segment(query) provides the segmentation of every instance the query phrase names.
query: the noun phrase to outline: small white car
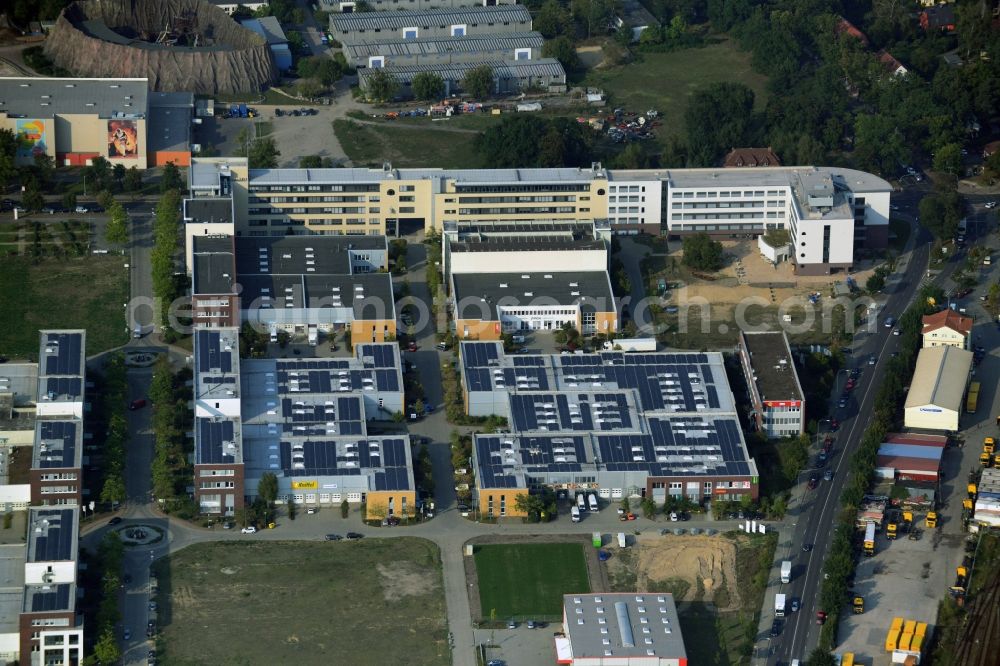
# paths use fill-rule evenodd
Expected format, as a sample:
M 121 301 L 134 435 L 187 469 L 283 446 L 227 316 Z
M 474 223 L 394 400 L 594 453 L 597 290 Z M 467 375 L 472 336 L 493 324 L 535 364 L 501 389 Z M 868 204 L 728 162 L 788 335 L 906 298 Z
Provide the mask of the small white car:
M 255 526 L 249 526 L 242 528 L 241 533 L 246 534 L 252 534 L 256 533 L 257 529 Z
M 991 209 L 997 206 L 997 202 L 995 201 L 985 202 L 985 208 L 987 209 Z

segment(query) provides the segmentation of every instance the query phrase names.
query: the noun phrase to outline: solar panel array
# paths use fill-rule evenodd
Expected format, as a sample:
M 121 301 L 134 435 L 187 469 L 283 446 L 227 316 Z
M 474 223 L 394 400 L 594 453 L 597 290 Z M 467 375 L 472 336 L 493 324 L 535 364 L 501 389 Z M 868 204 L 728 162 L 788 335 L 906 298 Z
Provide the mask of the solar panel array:
M 278 362 L 278 391 L 283 394 L 307 393 L 318 394 L 358 391 L 370 391 L 374 390 L 391 392 L 400 391 L 399 370 L 390 362 L 389 366 L 360 369 L 353 367 L 349 361 L 297 361 L 297 362 Z M 380 351 L 383 362 L 385 349 Z
M 230 420 L 219 420 L 204 418 L 198 418 L 197 422 L 198 436 L 197 440 L 199 449 L 198 454 L 198 460 L 200 464 L 229 464 L 237 462 L 238 446 L 235 437 L 235 423 Z
M 70 601 L 71 585 L 67 583 L 58 585 L 36 586 L 30 586 L 27 591 L 30 596 L 30 601 L 24 605 L 32 612 L 44 612 L 68 610 Z
M 478 368 L 499 365 L 501 349 L 497 343 L 485 342 L 462 342 L 461 351 L 465 367 Z
M 280 464 L 285 475 L 291 477 L 318 476 L 359 476 L 369 470 L 376 470 L 372 477 L 376 490 L 410 490 L 406 453 L 407 442 L 402 438 L 362 439 L 350 442 L 331 440 L 293 440 L 280 442 Z
M 35 466 L 45 469 L 73 467 L 77 450 L 76 441 L 78 423 L 71 421 L 52 421 L 42 420 L 37 422 L 38 429 L 35 451 L 38 460 Z
M 626 395 L 622 392 L 610 393 L 570 393 L 516 393 L 510 395 L 511 415 L 515 431 L 593 431 L 634 430 L 636 427 Z
M 354 397 L 307 399 L 303 396 L 294 398 L 282 398 L 281 403 L 281 416 L 286 422 L 283 426 L 283 431 L 298 436 L 306 436 L 310 433 L 321 433 L 327 435 L 355 435 L 364 433 L 364 415 L 360 398 Z
M 518 479 L 521 473 L 581 472 L 583 463 L 588 463 L 584 436 L 526 436 L 480 435 L 475 438 L 476 455 L 480 485 L 484 488 L 509 488 L 522 486 L 525 479 Z
M 655 419 L 650 418 L 651 434 L 613 435 L 597 435 L 597 443 L 601 459 L 607 471 L 645 471 L 654 476 L 703 475 L 747 475 L 751 473 L 749 464 L 743 453 L 738 423 L 733 419 L 703 420 L 687 418 Z
M 82 395 L 83 387 L 83 382 L 81 378 L 67 377 L 50 377 L 45 380 L 45 394 L 53 399 L 68 396 L 74 397 Z
M 30 537 L 33 543 L 32 556 L 32 562 L 61 561 L 68 561 L 74 559 L 76 554 L 73 550 L 73 541 L 76 534 L 76 526 L 74 520 L 74 509 L 46 509 L 30 512 L 33 519 L 30 532 Z
M 79 333 L 44 333 L 43 347 L 44 351 L 44 375 L 54 375 L 69 376 L 82 374 L 82 354 L 83 336 Z
M 207 373 L 213 371 L 229 374 L 233 372 L 233 356 L 239 352 L 229 344 L 230 349 L 225 349 L 220 331 L 200 329 L 196 331 L 199 373 Z
M 365 344 L 358 347 L 358 356 L 366 367 L 380 368 L 394 368 L 398 367 L 396 361 L 396 352 L 391 345 L 375 345 Z

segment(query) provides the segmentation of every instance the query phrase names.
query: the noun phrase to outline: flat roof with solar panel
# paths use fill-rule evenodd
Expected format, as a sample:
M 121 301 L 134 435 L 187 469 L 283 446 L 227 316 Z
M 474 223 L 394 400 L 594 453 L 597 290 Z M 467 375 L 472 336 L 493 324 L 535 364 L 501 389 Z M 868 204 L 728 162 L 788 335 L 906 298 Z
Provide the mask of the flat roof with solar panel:
M 239 375 L 239 345 L 238 330 L 233 328 L 196 329 L 194 344 L 194 358 L 196 366 L 196 400 L 207 401 L 214 399 L 234 399 L 239 397 L 240 386 Z
M 85 371 L 85 330 L 42 330 L 40 334 L 40 342 L 38 376 L 38 402 L 81 402 L 83 398 Z
M 36 421 L 32 461 L 32 469 L 45 469 L 78 468 L 82 466 L 83 423 L 74 419 L 42 419 Z
M 67 611 L 71 611 L 75 609 L 76 587 L 75 583 L 63 583 L 48 585 L 25 585 L 22 612 L 27 613 L 33 613 Z
M 77 558 L 78 512 L 77 507 L 65 508 L 37 508 L 33 507 L 29 509 L 28 522 L 27 563 L 73 561 Z
M 409 435 L 368 435 L 365 396 L 399 394 L 403 391 L 402 364 L 398 345 L 393 343 L 366 343 L 355 345 L 353 358 L 249 359 L 242 362 L 242 437 L 247 479 L 258 478 L 266 471 L 292 483 L 315 482 L 316 489 L 339 493 L 415 489 Z
M 640 353 L 610 352 L 576 355 L 505 355 L 499 342 L 461 342 L 461 374 L 470 415 L 483 416 L 493 413 L 509 418 L 510 434 L 475 434 L 473 454 L 480 488 L 526 488 L 531 482 L 562 486 L 584 484 L 619 488 L 645 484 L 646 478 L 725 477 L 740 485 L 726 487 L 744 489 L 744 480 L 759 475 L 746 447 L 720 353 Z

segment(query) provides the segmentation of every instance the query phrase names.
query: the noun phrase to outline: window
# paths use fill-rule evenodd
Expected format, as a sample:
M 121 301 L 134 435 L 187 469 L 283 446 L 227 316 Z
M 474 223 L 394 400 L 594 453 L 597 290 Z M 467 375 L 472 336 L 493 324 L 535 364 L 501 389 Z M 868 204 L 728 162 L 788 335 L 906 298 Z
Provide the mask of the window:
M 515 51 L 515 60 L 531 60 L 531 48 L 516 48 Z
M 385 65 L 384 60 L 384 56 L 370 56 L 368 64 L 369 68 L 377 69 L 378 68 L 383 68 Z
M 460 25 L 451 25 L 451 37 L 464 37 L 466 34 L 466 25 L 462 24 Z
M 419 35 L 419 29 L 416 27 L 406 27 L 408 28 L 403 28 L 402 33 L 403 39 L 418 39 Z

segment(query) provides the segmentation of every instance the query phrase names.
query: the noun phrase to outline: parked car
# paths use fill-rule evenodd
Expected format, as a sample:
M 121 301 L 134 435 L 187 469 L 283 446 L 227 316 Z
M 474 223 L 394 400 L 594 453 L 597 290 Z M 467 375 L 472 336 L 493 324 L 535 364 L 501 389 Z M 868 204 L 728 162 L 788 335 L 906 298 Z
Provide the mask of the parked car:
M 418 350 L 417 345 L 415 341 L 412 340 L 408 342 L 407 350 L 411 352 L 415 352 Z
M 242 528 L 241 533 L 244 534 L 253 534 L 257 532 L 257 528 L 254 526 L 249 526 Z
M 827 469 L 824 473 L 823 477 L 825 481 L 832 481 L 834 475 L 833 470 Z
M 115 516 L 110 519 L 108 524 L 111 525 L 115 525 L 120 524 L 123 520 L 121 516 Z
M 832 418 L 831 421 L 830 430 L 833 432 L 837 432 L 839 429 L 839 422 L 836 418 Z
M 772 623 L 770 634 L 772 637 L 776 637 L 780 635 L 782 629 L 782 625 L 781 621 L 776 619 Z
M 358 540 L 363 539 L 364 535 L 359 533 L 353 532 L 348 532 L 345 537 L 349 540 Z
M 123 631 L 123 639 L 128 642 L 131 638 L 131 633 L 130 628 L 126 627 L 125 627 Z
M 818 486 L 819 478 L 819 474 L 814 474 L 810 476 L 810 477 L 807 483 L 807 487 L 811 490 L 816 488 Z
M 324 537 L 326 541 L 339 541 L 343 539 L 342 535 L 338 534 L 328 534 Z
M 876 365 L 877 361 L 877 358 L 875 354 L 871 354 L 869 357 L 868 364 L 872 366 Z
M 77 205 L 75 208 L 75 212 L 78 213 L 89 213 L 90 211 L 89 207 L 81 204 L 82 205 Z
M 137 399 L 130 402 L 129 409 L 134 411 L 135 410 L 141 409 L 145 407 L 147 403 L 145 399 Z
M 990 201 L 985 203 L 985 208 L 987 209 L 991 209 L 997 206 L 997 202 L 995 201 Z
M 806 543 L 802 545 L 802 548 L 803 552 L 810 552 L 812 549 L 812 544 Z
M 791 603 L 791 612 L 798 612 L 800 607 L 800 604 L 798 599 L 793 599 Z
M 278 108 L 274 112 L 276 117 L 282 117 L 286 114 L 285 113 L 282 109 Z
M 307 515 L 313 515 L 317 513 L 317 508 L 313 507 L 309 507 L 307 510 Z
M 824 624 L 827 618 L 827 613 L 821 610 L 816 612 L 816 624 L 820 625 Z
M 518 625 L 517 624 L 513 619 L 509 619 L 507 624 L 507 628 L 510 629 L 516 629 Z
M 896 321 L 894 317 L 890 316 L 885 319 L 884 326 L 886 328 L 891 328 L 895 325 Z

